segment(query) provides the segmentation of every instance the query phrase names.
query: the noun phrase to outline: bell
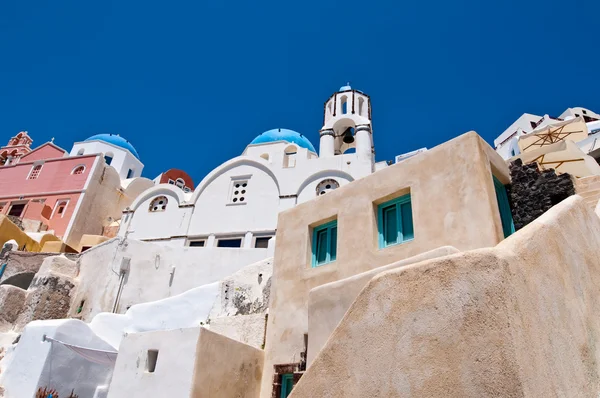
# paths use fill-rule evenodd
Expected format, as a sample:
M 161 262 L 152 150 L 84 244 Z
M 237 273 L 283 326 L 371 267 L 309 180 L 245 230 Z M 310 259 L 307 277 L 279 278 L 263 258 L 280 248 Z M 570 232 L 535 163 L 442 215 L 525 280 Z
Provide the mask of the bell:
M 346 129 L 343 134 L 343 142 L 347 144 L 350 144 L 354 142 L 355 140 L 353 136 L 352 131 L 353 129 L 350 127 Z

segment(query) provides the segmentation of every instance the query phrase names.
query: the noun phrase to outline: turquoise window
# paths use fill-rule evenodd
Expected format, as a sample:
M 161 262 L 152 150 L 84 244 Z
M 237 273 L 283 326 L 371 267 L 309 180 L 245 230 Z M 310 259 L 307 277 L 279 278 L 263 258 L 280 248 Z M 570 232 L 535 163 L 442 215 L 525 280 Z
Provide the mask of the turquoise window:
M 281 391 L 280 398 L 284 398 L 288 397 L 291 393 L 293 386 L 293 374 L 283 374 L 282 376 Z
M 315 267 L 329 263 L 336 260 L 337 250 L 337 220 L 315 227 L 313 231 L 312 252 L 312 267 Z
M 516 231 L 515 229 L 510 206 L 507 193 L 506 188 L 495 176 L 493 176 L 496 195 L 497 200 L 499 208 L 503 231 L 505 238 L 509 236 Z
M 384 203 L 378 206 L 378 219 L 379 241 L 379 247 L 383 248 L 412 240 L 414 237 L 414 232 L 411 201 L 410 194 L 408 194 Z

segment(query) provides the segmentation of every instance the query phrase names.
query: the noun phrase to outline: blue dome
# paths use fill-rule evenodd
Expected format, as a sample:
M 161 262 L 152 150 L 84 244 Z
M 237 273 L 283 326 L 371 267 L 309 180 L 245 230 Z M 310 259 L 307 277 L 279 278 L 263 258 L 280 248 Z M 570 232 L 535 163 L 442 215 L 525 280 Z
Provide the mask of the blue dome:
M 85 141 L 92 141 L 96 140 L 105 142 L 128 150 L 139 160 L 139 155 L 133 146 L 124 138 L 118 135 L 114 134 L 97 134 L 86 139 Z
M 273 129 L 265 132 L 256 137 L 249 145 L 257 144 L 261 144 L 279 141 L 286 141 L 307 149 L 315 153 L 317 152 L 311 143 L 306 137 L 299 133 L 292 130 L 286 129 Z

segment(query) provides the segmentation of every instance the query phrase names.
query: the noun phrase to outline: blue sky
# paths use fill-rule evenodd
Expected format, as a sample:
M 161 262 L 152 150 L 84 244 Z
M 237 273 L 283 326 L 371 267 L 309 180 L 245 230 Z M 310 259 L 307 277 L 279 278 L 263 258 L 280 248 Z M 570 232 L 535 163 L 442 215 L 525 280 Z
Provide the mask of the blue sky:
M 272 128 L 289 128 L 305 134 L 317 147 L 324 100 L 347 81 L 372 97 L 374 136 L 378 160 L 392 159 L 395 155 L 425 146 L 431 147 L 472 129 L 490 142 L 523 112 L 557 115 L 570 106 L 582 106 L 600 112 L 600 53 L 596 50 L 600 2 L 596 1 L 379 1 L 219 1 L 80 1 L 4 1 L 0 6 L 0 122 L 3 143 L 20 130 L 28 130 L 36 146 L 55 136 L 55 142 L 69 151 L 73 143 L 100 132 L 119 133 L 133 143 L 146 166 L 143 175 L 152 178 L 170 167 L 183 168 L 197 181 L 223 161 L 240 154 L 255 135 Z

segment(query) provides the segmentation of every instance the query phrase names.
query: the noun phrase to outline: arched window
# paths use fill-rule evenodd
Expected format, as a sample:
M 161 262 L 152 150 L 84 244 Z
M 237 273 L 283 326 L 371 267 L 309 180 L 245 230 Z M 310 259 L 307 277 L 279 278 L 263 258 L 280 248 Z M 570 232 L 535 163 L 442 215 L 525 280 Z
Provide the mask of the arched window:
M 366 116 L 364 115 L 365 111 L 364 107 L 365 101 L 363 97 L 359 97 L 358 102 L 359 115 L 362 116 Z
M 84 150 L 82 147 L 77 153 L 78 157 L 79 156 L 83 155 L 85 151 Z
M 68 200 L 60 200 L 56 202 L 53 213 L 52 212 L 51 218 L 56 218 L 60 217 L 61 218 L 64 216 L 66 208 L 69 202 Z
M 283 167 L 286 168 L 290 168 L 295 167 L 296 161 L 297 148 L 293 145 L 289 145 L 291 146 L 286 147 L 284 152 L 284 156 Z
M 339 188 L 339 184 L 336 180 L 332 179 L 325 179 L 318 184 L 316 188 L 316 192 L 317 196 L 323 195 L 328 192 L 333 190 Z
M 84 173 L 85 169 L 85 166 L 81 165 L 79 165 L 74 168 L 71 174 L 75 175 L 79 175 Z
M 41 171 L 42 167 L 42 165 L 37 165 L 32 168 L 28 177 L 29 180 L 37 179 Z
M 114 155 L 112 152 L 106 152 L 104 156 L 104 159 L 107 165 L 110 165 L 113 159 Z
M 180 188 L 183 189 L 185 185 L 185 181 L 181 178 L 177 178 L 176 181 L 175 185 Z
M 340 100 L 341 102 L 341 106 L 342 114 L 347 114 L 348 108 L 347 110 L 348 104 L 348 97 L 346 96 L 342 96 Z
M 157 197 L 151 201 L 149 208 L 149 212 L 156 212 L 165 211 L 168 200 L 166 196 L 159 196 Z

